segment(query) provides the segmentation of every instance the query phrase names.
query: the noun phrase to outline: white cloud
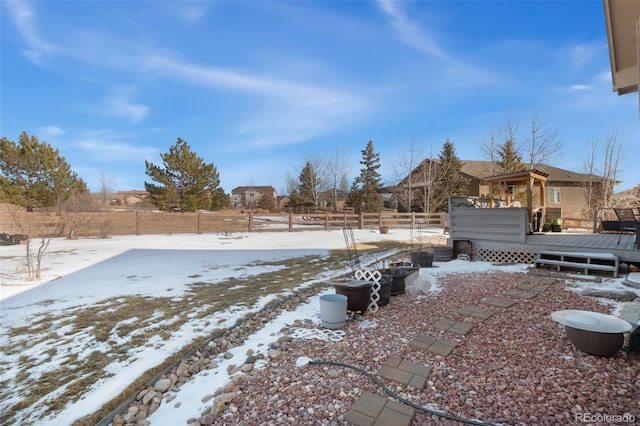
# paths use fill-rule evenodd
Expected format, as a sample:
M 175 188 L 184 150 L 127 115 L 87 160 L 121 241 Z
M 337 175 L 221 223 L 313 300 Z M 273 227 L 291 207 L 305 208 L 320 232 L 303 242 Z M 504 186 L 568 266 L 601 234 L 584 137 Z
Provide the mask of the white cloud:
M 66 133 L 65 132 L 62 128 L 55 126 L 45 126 L 38 129 L 37 133 L 41 139 L 46 141 L 46 140 L 50 138 L 54 138 L 62 135 Z
M 451 60 L 448 54 L 439 46 L 434 37 L 424 31 L 404 14 L 404 12 L 397 7 L 399 3 L 391 0 L 380 0 L 379 4 L 381 8 L 391 19 L 391 23 L 401 40 L 410 47 L 437 59 L 448 61 Z
M 85 131 L 78 139 L 71 141 L 75 148 L 84 152 L 93 159 L 97 160 L 97 162 L 141 162 L 144 158 L 154 162 L 158 156 L 158 152 L 157 148 L 146 146 L 137 146 L 119 141 L 125 137 L 106 130 Z
M 398 6 L 404 3 L 391 0 L 378 0 L 379 7 L 391 18 L 391 25 L 402 42 L 413 49 L 442 63 L 444 74 L 440 79 L 443 86 L 451 87 L 453 85 L 460 87 L 467 87 L 482 84 L 492 84 L 498 81 L 494 73 L 474 64 L 468 63 L 457 58 L 446 51 L 444 47 L 439 44 L 434 35 L 425 30 L 407 16 Z
M 572 91 L 583 91 L 592 90 L 593 88 L 593 86 L 588 84 L 574 84 L 569 86 L 569 90 Z
M 146 116 L 149 110 L 147 106 L 130 102 L 126 96 L 118 95 L 106 98 L 105 102 L 101 109 L 105 113 L 110 115 L 124 117 L 130 119 L 134 124 Z
M 29 48 L 23 52 L 28 59 L 37 65 L 41 65 L 45 56 L 52 54 L 59 50 L 58 47 L 50 43 L 40 36 L 37 30 L 37 25 L 35 22 L 35 14 L 31 4 L 25 1 L 13 0 L 6 0 L 5 3 L 8 8 L 9 14 L 17 29 L 21 33 Z
M 233 132 L 248 145 L 262 147 L 295 143 L 314 137 L 358 119 L 370 108 L 360 95 L 352 91 L 255 74 L 181 62 L 164 56 L 148 57 L 145 63 L 148 71 L 167 75 L 189 83 L 216 88 L 226 88 L 260 96 L 253 102 L 258 105 L 258 110 L 251 113 L 247 110 L 247 118 L 242 122 L 233 126 Z

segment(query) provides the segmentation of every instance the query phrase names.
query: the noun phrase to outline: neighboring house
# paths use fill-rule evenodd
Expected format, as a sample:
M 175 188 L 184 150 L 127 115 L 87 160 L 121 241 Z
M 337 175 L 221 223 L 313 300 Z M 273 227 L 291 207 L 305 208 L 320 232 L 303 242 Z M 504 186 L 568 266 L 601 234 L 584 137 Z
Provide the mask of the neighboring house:
M 271 186 L 240 186 L 235 188 L 231 192 L 231 204 L 232 208 L 249 209 L 258 208 L 271 209 L 277 206 L 277 194 L 275 189 Z
M 111 206 L 128 206 L 149 205 L 150 201 L 149 193 L 144 190 L 131 190 L 127 191 L 119 191 L 113 194 L 110 202 Z
M 536 169 L 548 174 L 546 185 L 547 208 L 561 209 L 563 217 L 584 217 L 587 206 L 585 192 L 589 181 L 595 186 L 595 191 L 598 192 L 603 178 L 599 176 L 579 173 L 547 165 L 538 165 Z M 461 174 L 468 179 L 467 193 L 462 195 L 489 198 L 489 187 L 483 180 L 489 177 L 499 175 L 494 163 L 487 161 L 462 160 Z M 412 172 L 411 186 L 418 192 L 425 186 L 425 179 L 420 177 L 426 175 L 420 171 L 428 167 L 429 161 L 433 161 L 433 168 L 437 167 L 439 161 L 427 159 Z M 537 208 L 540 204 L 539 196 L 534 191 L 533 207 Z M 401 181 L 397 187 L 400 187 L 408 181 L 408 177 Z M 416 210 L 416 203 L 414 202 L 413 210 Z M 401 206 L 403 210 L 407 210 L 405 206 Z M 402 197 L 398 198 L 402 201 Z
M 338 205 L 334 206 L 334 190 L 330 189 L 319 194 L 319 203 L 318 207 L 322 209 L 327 210 L 341 211 L 344 209 L 348 193 L 341 190 L 337 190 L 337 204 Z

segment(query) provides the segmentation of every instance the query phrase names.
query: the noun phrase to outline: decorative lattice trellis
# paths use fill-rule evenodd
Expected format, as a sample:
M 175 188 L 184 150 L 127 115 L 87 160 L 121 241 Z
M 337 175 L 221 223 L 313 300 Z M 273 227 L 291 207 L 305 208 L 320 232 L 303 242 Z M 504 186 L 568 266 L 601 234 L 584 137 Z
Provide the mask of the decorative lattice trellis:
M 515 263 L 532 264 L 536 257 L 538 255 L 534 252 L 528 250 L 506 249 L 508 250 L 491 248 L 473 248 L 473 260 L 492 262 L 495 263 Z

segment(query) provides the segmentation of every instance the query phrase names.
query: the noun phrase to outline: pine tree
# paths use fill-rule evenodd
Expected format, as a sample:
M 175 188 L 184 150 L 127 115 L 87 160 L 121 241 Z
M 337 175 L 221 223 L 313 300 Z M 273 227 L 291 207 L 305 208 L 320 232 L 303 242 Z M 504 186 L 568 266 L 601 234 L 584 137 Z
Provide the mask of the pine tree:
M 39 142 L 36 136 L 30 136 L 24 131 L 20 136 L 18 143 L 9 140 L 5 137 L 0 138 L 0 196 L 3 201 L 26 207 L 28 211 L 38 208 L 47 208 L 54 207 L 58 209 L 64 201 L 74 194 L 80 194 L 87 191 L 86 183 L 72 171 L 71 167 L 64 157 L 60 155 L 58 150 L 45 142 Z
M 453 195 L 464 195 L 467 191 L 468 180 L 461 174 L 461 170 L 464 163 L 457 157 L 453 143 L 448 138 L 443 146 L 441 153 L 439 155 L 439 165 L 437 169 L 437 184 L 433 186 L 434 193 L 433 196 L 433 210 L 436 212 L 448 211 L 448 196 Z
M 353 207 L 355 212 L 378 212 L 382 210 L 384 206 L 382 196 L 377 192 L 381 186 L 381 179 L 378 170 L 380 166 L 380 155 L 374 151 L 373 142 L 370 140 L 367 144 L 365 149 L 361 151 L 362 157 L 360 163 L 363 167 L 351 188 L 349 196 L 349 204 Z
M 158 185 L 151 183 L 145 182 L 145 189 L 149 192 L 152 203 L 158 208 L 164 211 L 178 210 L 184 212 L 195 211 L 201 209 L 216 209 L 228 205 L 228 198 L 220 186 L 219 173 L 213 163 L 207 164 L 191 150 L 189 144 L 179 137 L 176 144 L 169 148 L 169 152 L 161 155 L 164 168 L 145 160 L 146 172 Z
M 319 192 L 319 181 L 317 172 L 309 160 L 307 161 L 299 176 L 298 195 L 299 196 L 298 205 L 302 206 L 306 210 L 317 207 Z
M 498 158 L 497 165 L 499 166 L 501 174 L 505 174 L 509 173 L 518 172 L 523 169 L 522 156 L 518 151 L 514 140 L 508 139 L 504 144 L 499 147 L 498 152 Z

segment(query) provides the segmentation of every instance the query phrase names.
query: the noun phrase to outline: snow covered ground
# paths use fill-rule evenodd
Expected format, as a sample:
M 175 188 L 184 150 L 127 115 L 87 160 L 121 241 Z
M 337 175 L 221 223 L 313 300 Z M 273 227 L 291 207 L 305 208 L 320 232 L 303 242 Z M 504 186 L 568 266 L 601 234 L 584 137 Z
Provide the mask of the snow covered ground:
M 53 240 L 43 260 L 42 281 L 25 283 L 22 262 L 25 246 L 0 246 L 0 320 L 3 325 L 0 335 L 2 366 L 0 373 L 0 413 L 15 406 L 26 393 L 15 377 L 27 374 L 36 380 L 68 363 L 89 356 L 92 352 L 110 350 L 106 343 L 95 339 L 85 331 L 72 332 L 64 319 L 79 315 L 83 309 L 127 296 L 183 298 L 188 296 L 195 276 L 198 281 L 214 283 L 232 276 L 250 276 L 283 268 L 279 263 L 287 259 L 326 255 L 329 250 L 346 248 L 342 231 L 310 231 L 306 232 L 269 232 L 222 236 L 209 234 L 193 235 L 117 236 L 109 239 Z M 59 409 L 47 411 L 51 401 L 62 391 L 53 384 L 49 393 L 14 416 L 18 423 L 65 425 L 94 412 L 125 389 L 140 373 L 160 364 L 197 337 L 205 336 L 214 329 L 232 326 L 237 320 L 264 307 L 275 295 L 265 294 L 252 304 L 238 304 L 203 318 L 194 315 L 167 339 L 151 339 L 143 345 L 130 345 L 128 356 L 117 358 L 106 369 L 110 374 L 97 380 L 77 399 L 72 400 Z M 313 319 L 319 323 L 319 293 L 294 310 L 283 313 L 245 341 L 243 345 L 229 350 L 234 356 L 230 361 L 221 357 L 217 373 L 199 375 L 181 389 L 169 411 L 162 406 L 148 419 L 154 425 L 184 424 L 207 404 L 190 396 L 211 393 L 228 382 L 227 364 L 236 363 L 248 350 L 265 351 L 281 328 L 297 319 Z M 437 276 L 441 274 L 491 270 L 494 266 L 487 262 L 456 261 L 436 264 L 434 269 L 421 270 L 420 275 L 429 274 L 434 285 L 431 291 L 438 291 Z M 371 230 L 354 230 L 355 242 L 362 243 L 390 240 L 409 241 L 410 231 L 392 229 L 387 235 Z M 37 325 L 42 334 L 36 338 L 36 343 L 28 343 L 9 331 Z M 601 284 L 585 281 L 577 287 L 633 290 L 621 285 L 622 279 L 610 279 Z M 292 289 L 314 285 L 328 278 L 319 273 L 291 285 Z M 439 230 L 424 230 L 428 237 L 444 241 Z M 116 329 L 110 339 L 121 339 L 123 345 L 130 344 L 130 337 L 119 335 Z M 29 372 L 20 371 L 25 359 L 32 360 Z M 526 265 L 509 266 L 512 271 L 525 271 Z M 40 324 L 48 318 L 55 318 L 60 324 Z M 4 349 L 16 346 L 24 348 L 10 353 Z M 612 302 L 612 313 L 621 305 Z M 131 312 L 130 321 L 136 321 L 136 312 Z M 172 320 L 157 317 L 158 322 Z

